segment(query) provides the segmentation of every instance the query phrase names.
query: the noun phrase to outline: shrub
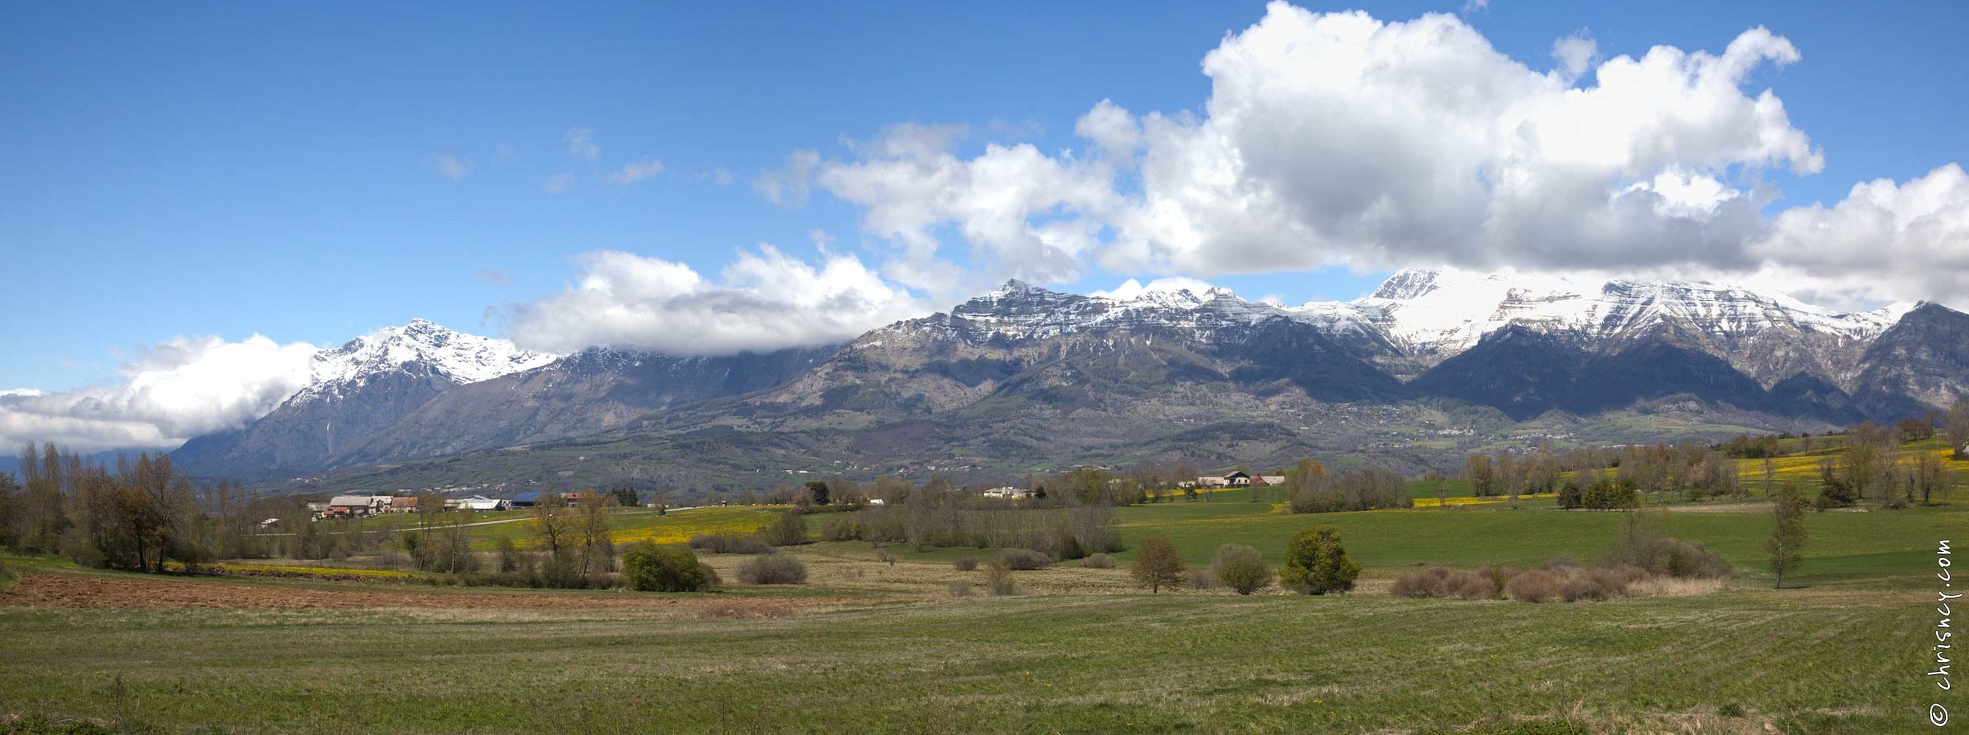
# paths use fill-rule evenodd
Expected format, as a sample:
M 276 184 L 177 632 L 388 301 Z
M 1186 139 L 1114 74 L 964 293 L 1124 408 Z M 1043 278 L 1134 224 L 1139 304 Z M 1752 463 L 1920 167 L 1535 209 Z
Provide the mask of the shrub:
M 648 540 L 632 545 L 622 557 L 623 573 L 631 588 L 642 591 L 681 592 L 698 592 L 710 590 L 718 581 L 716 573 L 687 548 L 671 546 L 659 546 Z
M 1469 600 L 1495 599 L 1501 595 L 1500 584 L 1494 578 L 1490 569 L 1471 571 L 1454 571 L 1439 567 L 1403 574 L 1395 580 L 1390 590 L 1392 596 L 1410 598 L 1453 598 Z
M 1012 568 L 1006 559 L 1002 556 L 993 560 L 986 566 L 986 587 L 990 594 L 997 596 L 1007 596 L 1015 594 L 1016 590 L 1012 576 Z
M 968 555 L 958 558 L 954 563 L 954 568 L 959 571 L 975 571 L 978 567 L 978 560 L 976 556 Z
M 1557 598 L 1560 584 L 1558 573 L 1544 570 L 1535 570 L 1512 576 L 1506 585 L 1506 595 L 1511 599 L 1523 602 L 1540 603 Z
M 1696 542 L 1655 535 L 1642 518 L 1637 516 L 1626 519 L 1619 534 L 1599 558 L 1599 565 L 1608 567 L 1634 566 L 1653 574 L 1682 578 L 1727 578 L 1733 574 L 1733 566 L 1719 554 Z
M 1202 591 L 1214 589 L 1218 586 L 1216 580 L 1211 574 L 1209 568 L 1191 568 L 1186 571 L 1185 583 L 1188 589 Z
M 1271 569 L 1263 562 L 1260 552 L 1250 546 L 1227 544 L 1219 547 L 1210 567 L 1210 574 L 1218 581 L 1242 595 L 1248 595 L 1269 585 L 1272 575 Z
M 1512 599 L 1524 602 L 1538 603 L 1549 601 L 1603 601 L 1628 597 L 1630 585 L 1649 577 L 1645 570 L 1630 566 L 1603 568 L 1572 566 L 1554 566 L 1521 573 L 1512 577 L 1506 586 L 1506 594 Z
M 506 536 L 501 536 L 494 542 L 498 560 L 498 571 L 502 573 L 512 573 L 520 571 L 524 564 L 521 553 L 512 539 Z
M 1104 553 L 1097 553 L 1079 560 L 1078 566 L 1083 568 L 1102 569 L 1112 569 L 1116 567 L 1116 563 L 1112 557 Z
M 775 553 L 757 556 L 743 562 L 738 569 L 738 578 L 741 583 L 758 585 L 773 584 L 805 584 L 807 577 L 807 571 L 803 563 L 789 554 Z
M 1286 566 L 1280 576 L 1281 583 L 1304 594 L 1322 594 L 1352 590 L 1361 566 L 1350 559 L 1341 543 L 1338 528 L 1328 525 L 1319 525 L 1299 532 L 1288 545 Z
M 1038 570 L 1047 568 L 1052 562 L 1052 558 L 1044 554 L 1027 549 L 1010 548 L 1002 551 L 999 557 L 1011 570 Z
M 822 539 L 826 541 L 848 541 L 861 540 L 863 536 L 863 529 L 859 520 L 856 516 L 849 514 L 837 514 L 828 518 L 823 524 L 821 534 Z
M 976 590 L 972 585 L 965 583 L 954 583 L 948 586 L 948 594 L 952 597 L 959 598 L 975 596 Z
M 774 523 L 759 531 L 759 538 L 772 546 L 784 546 L 797 545 L 806 543 L 806 525 L 800 512 L 796 509 L 791 509 L 782 513 Z

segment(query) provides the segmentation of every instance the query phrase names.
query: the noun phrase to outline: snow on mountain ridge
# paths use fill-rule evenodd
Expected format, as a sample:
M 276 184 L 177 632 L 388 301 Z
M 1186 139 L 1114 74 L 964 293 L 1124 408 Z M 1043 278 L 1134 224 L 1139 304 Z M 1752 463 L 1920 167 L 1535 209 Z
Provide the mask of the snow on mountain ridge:
M 1654 282 L 1515 273 L 1485 273 L 1448 269 L 1405 269 L 1394 274 L 1370 295 L 1350 301 L 1311 302 L 1293 307 L 1246 301 L 1224 288 L 1133 288 L 1087 296 L 1056 292 L 1015 281 L 953 309 L 948 326 L 966 331 L 972 338 L 1043 338 L 1087 330 L 1146 325 L 1193 329 L 1206 340 L 1217 329 L 1254 324 L 1281 316 L 1314 326 L 1327 334 L 1385 339 L 1425 365 L 1474 346 L 1485 336 L 1512 323 L 1552 333 L 1571 333 L 1598 340 L 1644 333 L 1662 325 L 1696 330 L 1727 345 L 1755 338 L 1775 328 L 1784 334 L 1815 334 L 1841 342 L 1865 342 L 1891 326 L 1914 305 L 1899 304 L 1868 312 L 1842 313 L 1812 305 L 1779 292 L 1703 282 Z
M 361 382 L 369 376 L 399 369 L 414 362 L 428 365 L 432 371 L 459 385 L 484 381 L 543 366 L 559 359 L 557 355 L 521 349 L 508 340 L 478 336 L 455 331 L 422 319 L 416 319 L 405 325 L 388 327 L 352 340 L 337 348 L 321 350 L 314 356 L 311 382 L 295 398 L 302 400 L 338 394 L 343 387 Z
M 1425 353 L 1454 354 L 1475 345 L 1483 336 L 1512 323 L 1548 331 L 1571 331 L 1603 339 L 1646 329 L 1668 320 L 1686 322 L 1714 337 L 1751 337 L 1781 325 L 1858 340 L 1870 339 L 1894 324 L 1912 305 L 1896 305 L 1869 312 L 1838 313 L 1797 300 L 1787 294 L 1704 282 L 1646 282 L 1617 279 L 1589 280 L 1542 274 L 1478 273 L 1448 269 L 1430 271 L 1411 269 L 1396 273 L 1370 296 L 1348 302 L 1314 302 L 1290 309 L 1297 315 L 1338 322 L 1350 314 L 1375 326 L 1394 341 Z

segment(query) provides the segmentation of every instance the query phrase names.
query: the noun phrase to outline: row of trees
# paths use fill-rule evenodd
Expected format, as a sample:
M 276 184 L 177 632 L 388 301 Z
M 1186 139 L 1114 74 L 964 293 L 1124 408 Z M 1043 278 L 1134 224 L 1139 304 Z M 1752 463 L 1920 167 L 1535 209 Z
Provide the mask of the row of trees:
M 164 570 L 168 561 L 193 567 L 214 558 L 265 555 L 264 541 L 255 534 L 257 516 L 278 509 L 242 496 L 235 487 L 224 483 L 201 491 L 163 455 L 141 454 L 133 460 L 121 457 L 114 467 L 93 462 L 51 444 L 39 447 L 29 443 L 21 455 L 20 476 L 0 472 L 0 546 L 26 551 L 66 555 L 85 565 L 156 572 Z
M 1328 473 L 1317 463 L 1303 462 L 1288 474 L 1288 485 L 1292 490 L 1289 507 L 1296 513 L 1351 511 L 1412 507 L 1413 503 L 1406 476 L 1394 471 L 1377 467 L 1368 467 L 1337 474 Z

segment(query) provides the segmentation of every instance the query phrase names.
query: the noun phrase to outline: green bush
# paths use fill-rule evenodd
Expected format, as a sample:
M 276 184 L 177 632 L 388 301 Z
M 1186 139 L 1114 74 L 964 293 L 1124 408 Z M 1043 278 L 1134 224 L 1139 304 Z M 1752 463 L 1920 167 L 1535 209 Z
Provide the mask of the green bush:
M 622 557 L 623 573 L 632 589 L 643 591 L 682 592 L 699 592 L 711 590 L 718 582 L 716 572 L 701 562 L 693 552 L 686 547 L 670 546 L 659 546 L 652 542 L 645 541 L 630 545 Z
M 1286 556 L 1287 562 L 1280 576 L 1281 583 L 1304 594 L 1322 595 L 1331 592 L 1344 592 L 1352 590 L 1361 568 L 1359 564 L 1350 559 L 1341 542 L 1338 528 L 1330 525 L 1319 525 L 1299 532 L 1289 544 Z
M 1557 493 L 1557 503 L 1560 508 L 1568 510 L 1582 507 L 1584 500 L 1584 490 L 1580 485 L 1576 477 L 1567 479 Z
M 1217 581 L 1243 595 L 1248 595 L 1269 585 L 1272 575 L 1271 570 L 1263 561 L 1259 551 L 1250 546 L 1227 544 L 1219 547 L 1210 567 L 1210 573 Z
M 753 557 L 741 564 L 738 570 L 739 582 L 747 584 L 804 584 L 807 579 L 807 570 L 799 560 L 784 552 Z

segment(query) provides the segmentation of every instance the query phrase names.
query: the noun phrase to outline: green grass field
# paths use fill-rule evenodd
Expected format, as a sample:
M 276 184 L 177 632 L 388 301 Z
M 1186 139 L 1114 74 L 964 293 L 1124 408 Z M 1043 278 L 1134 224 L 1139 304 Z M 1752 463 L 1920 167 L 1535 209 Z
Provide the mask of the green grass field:
M 1338 597 L 1202 592 L 1144 595 L 1121 569 L 1055 568 L 1013 575 L 1026 594 L 1010 598 L 954 597 L 947 590 L 982 580 L 949 562 L 982 550 L 887 547 L 890 565 L 866 542 L 814 543 L 794 550 L 810 567 L 810 584 L 795 589 L 730 585 L 711 595 L 667 596 L 685 604 L 808 604 L 784 617 L 737 619 L 661 607 L 619 608 L 615 602 L 666 597 L 644 593 L 440 589 L 412 583 L 200 578 L 164 581 L 235 594 L 411 594 L 436 604 L 377 603 L 351 609 L 89 608 L 0 604 L 0 713 L 88 719 L 174 732 L 701 732 L 1685 733 L 1937 733 L 1924 722 L 1932 688 L 1921 678 L 1932 620 L 1934 544 L 1969 532 L 1969 505 L 1810 514 L 1806 568 L 1772 592 L 1760 549 L 1771 522 L 1760 499 L 1666 506 L 1644 514 L 1660 533 L 1704 542 L 1738 566 L 1730 588 L 1698 595 L 1573 604 L 1400 600 L 1383 592 L 1395 574 L 1422 566 L 1535 565 L 1558 554 L 1590 559 L 1612 538 L 1625 514 L 1557 510 L 1549 499 L 1454 508 L 1302 515 L 1228 494 L 1120 509 L 1124 566 L 1145 537 L 1170 537 L 1190 564 L 1203 565 L 1220 543 L 1252 544 L 1276 566 L 1292 533 L 1315 524 L 1334 524 L 1364 571 L 1360 592 Z M 670 541 L 770 522 L 775 508 L 710 508 L 669 514 L 625 513 L 615 518 L 620 537 Z M 74 569 L 54 560 L 11 560 L 15 574 L 152 582 L 147 576 Z M 527 532 L 524 522 L 473 527 L 478 544 Z M 519 609 L 484 602 L 545 594 L 561 605 Z M 706 557 L 728 582 L 745 556 Z
M 1912 594 L 1818 589 L 1783 593 L 1751 590 L 1595 604 L 1412 601 L 1372 596 L 1044 595 L 869 605 L 776 620 L 693 620 L 663 614 L 586 611 L 517 614 L 503 611 L 201 611 L 0 609 L 0 708 L 177 728 L 220 724 L 245 732 L 1309 732 L 1759 732 L 1766 722 L 1787 733 L 1923 733 L 1924 691 L 1912 668 L 1924 652 L 1925 611 Z

